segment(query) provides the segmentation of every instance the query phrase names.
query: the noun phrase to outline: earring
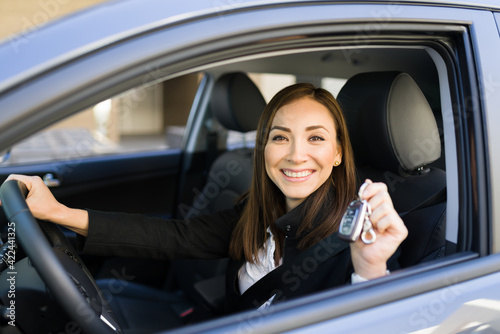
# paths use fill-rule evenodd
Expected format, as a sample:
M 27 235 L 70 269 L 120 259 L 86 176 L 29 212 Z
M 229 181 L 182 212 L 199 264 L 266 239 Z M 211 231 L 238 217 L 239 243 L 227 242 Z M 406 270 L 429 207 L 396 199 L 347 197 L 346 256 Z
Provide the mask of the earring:
M 334 164 L 334 166 L 339 166 L 340 165 L 340 161 L 335 161 Z

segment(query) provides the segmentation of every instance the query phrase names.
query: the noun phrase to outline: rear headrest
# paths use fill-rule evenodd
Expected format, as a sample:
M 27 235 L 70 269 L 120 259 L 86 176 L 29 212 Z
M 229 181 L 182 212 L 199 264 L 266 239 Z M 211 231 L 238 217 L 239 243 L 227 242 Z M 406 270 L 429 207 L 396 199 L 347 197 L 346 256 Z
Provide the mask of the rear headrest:
M 357 164 L 361 166 L 369 166 L 390 171 L 397 172 L 401 167 L 406 171 L 414 171 L 438 159 L 441 155 L 441 144 L 437 124 L 431 108 L 424 95 L 416 83 L 408 74 L 399 72 L 372 72 L 359 74 L 349 79 L 339 93 L 338 100 L 343 109 L 348 126 Z
M 240 132 L 249 132 L 257 129 L 258 122 L 263 110 L 266 106 L 266 102 L 260 91 L 250 78 L 245 74 L 240 72 L 223 74 L 215 83 L 211 98 L 210 107 L 215 116 L 222 125 L 228 129 Z

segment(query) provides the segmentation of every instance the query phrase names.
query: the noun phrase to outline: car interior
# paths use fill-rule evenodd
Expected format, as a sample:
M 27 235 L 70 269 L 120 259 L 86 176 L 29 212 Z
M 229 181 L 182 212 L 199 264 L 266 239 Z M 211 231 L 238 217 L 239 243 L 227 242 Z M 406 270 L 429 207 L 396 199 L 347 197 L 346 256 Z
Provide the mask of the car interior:
M 409 235 L 398 251 L 402 271 L 408 271 L 453 254 L 457 251 L 458 224 L 456 220 L 457 202 L 447 187 L 454 181 L 456 164 L 453 160 L 454 142 L 443 134 L 454 131 L 453 125 L 446 122 L 444 110 L 452 102 L 442 97 L 443 71 L 429 47 L 380 45 L 364 48 L 319 47 L 313 50 L 301 50 L 222 61 L 191 71 L 201 79 L 190 94 L 194 96 L 182 137 L 177 171 L 173 178 L 159 179 L 176 194 L 164 204 L 165 210 L 150 212 L 150 203 L 144 213 L 171 218 L 188 219 L 194 215 L 207 214 L 232 207 L 241 195 L 247 191 L 251 180 L 253 150 L 252 133 L 256 128 L 260 114 L 270 96 L 290 82 L 309 82 L 329 90 L 333 81 L 336 86 L 330 90 L 340 103 L 347 122 L 356 162 L 359 185 L 366 178 L 386 183 L 395 207 L 409 229 Z M 149 332 L 176 327 L 222 316 L 222 306 L 224 299 L 224 272 L 227 259 L 182 259 L 167 263 L 157 260 L 106 258 L 83 256 L 84 261 L 107 297 L 122 329 L 129 333 Z M 95 191 L 90 186 L 86 189 L 67 191 L 54 188 L 54 194 L 64 203 L 79 207 L 118 208 L 107 204 L 109 194 L 106 190 L 90 201 L 84 191 Z M 242 168 L 236 176 L 225 173 L 228 162 L 235 162 Z M 100 160 L 113 159 L 126 168 L 127 164 L 114 155 L 105 154 L 88 159 Z M 29 164 L 19 166 L 9 165 L 5 172 L 15 171 L 19 173 L 30 170 Z M 101 183 L 115 193 L 121 186 L 112 184 L 127 180 Z M 163 85 L 177 78 L 173 76 L 149 85 Z M 140 153 L 127 153 L 127 161 L 140 157 Z M 127 184 L 131 188 L 140 183 L 139 179 Z M 140 203 L 133 207 L 134 212 L 143 209 Z M 236 145 L 229 145 L 230 138 L 237 138 Z M 74 241 L 74 234 L 65 230 L 66 235 Z M 117 280 L 116 272 L 126 279 Z M 220 174 L 228 176 L 222 182 Z

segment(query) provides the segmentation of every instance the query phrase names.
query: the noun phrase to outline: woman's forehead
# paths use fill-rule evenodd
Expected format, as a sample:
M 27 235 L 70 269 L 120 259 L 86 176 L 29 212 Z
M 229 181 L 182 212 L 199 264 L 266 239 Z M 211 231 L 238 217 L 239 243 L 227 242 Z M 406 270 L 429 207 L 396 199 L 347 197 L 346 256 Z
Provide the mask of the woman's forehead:
M 272 126 L 279 125 L 284 125 L 286 124 L 307 127 L 313 125 L 322 125 L 326 127 L 335 127 L 333 116 L 330 110 L 322 104 L 310 98 L 303 98 L 284 105 L 277 110 L 271 124 Z

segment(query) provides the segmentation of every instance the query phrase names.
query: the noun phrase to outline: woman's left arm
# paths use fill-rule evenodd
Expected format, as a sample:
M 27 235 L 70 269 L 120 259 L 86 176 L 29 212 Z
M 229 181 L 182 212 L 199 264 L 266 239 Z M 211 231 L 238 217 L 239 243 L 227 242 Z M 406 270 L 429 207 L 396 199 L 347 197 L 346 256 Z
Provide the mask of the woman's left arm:
M 402 220 L 394 208 L 387 187 L 384 183 L 374 183 L 370 180 L 366 180 L 367 185 L 361 195 L 363 199 L 367 200 L 371 207 L 372 211 L 370 218 L 376 235 L 376 241 L 371 244 L 364 244 L 360 237 L 356 242 L 351 244 L 352 263 L 354 267 L 355 273 L 364 278 L 369 279 L 385 276 L 387 271 L 387 260 L 391 257 L 408 234 L 407 229 Z

